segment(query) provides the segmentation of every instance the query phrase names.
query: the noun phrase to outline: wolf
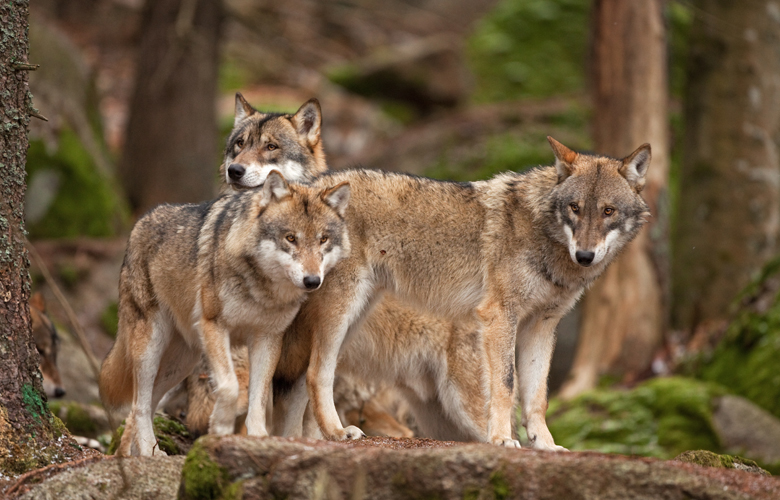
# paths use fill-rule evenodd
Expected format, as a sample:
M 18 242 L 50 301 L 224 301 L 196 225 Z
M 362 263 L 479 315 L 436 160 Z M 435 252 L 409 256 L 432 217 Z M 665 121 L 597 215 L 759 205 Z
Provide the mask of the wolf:
M 192 372 L 202 352 L 207 356 L 216 384 L 216 399 L 208 431 L 217 434 L 233 433 L 239 387 L 230 356 L 231 344 L 247 343 L 249 354 L 249 399 L 246 426 L 249 435 L 267 436 L 266 409 L 272 375 L 278 359 L 282 335 L 309 293 L 321 287 L 326 274 L 350 252 L 350 239 L 344 217 L 351 193 L 347 182 L 319 189 L 288 183 L 277 170 L 269 172 L 262 189 L 227 195 L 200 205 L 160 205 L 137 222 L 130 236 L 119 282 L 119 324 L 117 340 L 103 364 L 100 376 L 100 395 L 106 408 L 118 408 L 132 401 L 132 407 L 118 451 L 119 455 L 153 455 L 155 442 L 152 426 L 152 412 L 164 394 Z
M 43 377 L 43 384 L 45 392 L 48 398 L 61 398 L 65 396 L 66 392 L 63 386 L 60 373 L 57 364 L 57 358 L 61 341 L 55 326 L 46 313 L 46 304 L 42 294 L 38 292 L 31 296 L 29 302 L 33 335 L 36 347 L 41 359 L 40 364 L 40 370 Z
M 496 413 L 492 394 L 500 394 L 502 386 L 490 378 L 492 373 L 504 371 L 504 387 L 512 386 L 518 374 L 523 420 L 532 448 L 561 450 L 555 445 L 544 420 L 546 405 L 546 381 L 558 319 L 640 228 L 648 212 L 640 196 L 650 158 L 650 146 L 644 145 L 623 160 L 576 153 L 549 137 L 556 164 L 524 174 L 507 174 L 490 182 L 459 185 L 424 181 L 419 185 L 478 192 L 481 203 L 494 211 L 502 203 L 518 212 L 518 223 L 526 222 L 525 237 L 516 248 L 522 287 L 517 293 L 528 295 L 523 316 L 510 317 L 516 330 L 508 329 L 500 349 L 494 336 L 487 336 L 480 317 L 467 321 L 425 311 L 407 303 L 391 292 L 376 301 L 375 308 L 364 307 L 360 312 L 364 322 L 355 321 L 339 350 L 336 373 L 391 387 L 402 393 L 420 435 L 447 440 L 494 442 L 516 446 L 516 440 L 495 438 L 498 419 L 504 436 L 509 432 L 511 416 L 505 409 Z M 307 408 L 305 375 L 313 354 L 312 336 L 316 327 L 307 318 L 317 316 L 307 312 L 314 304 L 308 304 L 286 334 L 280 361 L 274 376 L 274 388 L 282 404 L 291 410 L 277 423 L 283 435 L 320 433 L 316 426 L 302 425 L 303 415 Z M 609 221 L 625 221 L 618 231 L 606 233 L 590 209 L 607 201 L 632 209 L 609 214 Z M 237 96 L 236 125 L 257 113 L 253 123 L 262 123 L 263 115 Z M 229 190 L 256 187 L 251 179 L 225 177 Z M 425 191 L 404 176 L 411 192 L 398 196 L 410 199 Z M 534 292 L 536 280 L 547 289 L 549 302 L 545 305 L 541 292 Z M 507 361 L 515 351 L 520 374 L 514 372 L 515 366 Z M 403 217 L 410 216 L 400 202 L 397 208 Z M 454 224 L 453 234 L 459 234 L 464 224 Z M 227 148 L 242 136 L 234 132 Z M 319 106 L 313 109 L 319 131 Z M 573 244 L 574 254 L 563 255 Z M 493 228 L 501 218 L 491 219 Z M 428 235 L 432 232 L 426 227 L 421 234 Z M 361 435 L 353 429 L 350 438 Z M 342 438 L 337 432 L 329 437 Z M 515 229 L 511 223 L 505 229 Z
M 384 292 L 448 321 L 456 331 L 449 338 L 447 362 L 437 367 L 447 372 L 447 380 L 438 380 L 440 399 L 452 407 L 462 405 L 488 442 L 511 447 L 520 447 L 512 432 L 512 409 L 516 389 L 522 410 L 522 422 L 535 449 L 560 450 L 546 426 L 547 379 L 557 323 L 637 232 L 650 214 L 640 195 L 652 154 L 647 143 L 623 159 L 577 153 L 549 137 L 556 164 L 522 173 L 503 173 L 486 182 L 454 183 L 387 172 L 355 170 L 323 174 L 313 184 L 349 182 L 353 192 L 347 215 L 353 253 L 335 267 L 326 285 L 309 299 L 289 328 L 286 338 L 309 338 L 310 354 L 304 377 L 292 383 L 298 402 L 290 405 L 299 413 L 308 394 L 313 415 L 324 437 L 333 440 L 356 439 L 363 435 L 357 426 L 342 427 L 333 399 L 334 376 L 341 361 L 355 355 L 348 345 L 363 345 L 363 362 L 353 358 L 352 363 L 382 364 L 382 353 L 368 346 L 378 338 L 366 335 L 367 319 Z M 484 404 L 487 409 L 486 421 L 478 406 Z M 276 373 L 290 369 L 281 362 Z M 456 362 L 460 356 L 469 358 L 463 364 Z M 472 402 L 471 393 L 483 395 Z

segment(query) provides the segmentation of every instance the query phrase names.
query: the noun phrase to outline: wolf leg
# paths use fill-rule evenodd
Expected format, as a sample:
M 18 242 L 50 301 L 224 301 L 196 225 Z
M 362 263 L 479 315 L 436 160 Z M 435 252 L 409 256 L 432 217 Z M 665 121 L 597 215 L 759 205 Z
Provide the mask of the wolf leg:
M 518 330 L 517 346 L 518 388 L 522 412 L 522 424 L 526 429 L 531 446 L 536 449 L 555 451 L 566 451 L 564 448 L 555 444 L 547 426 L 545 416 L 548 405 L 547 400 L 547 382 L 552 354 L 555 342 L 554 332 L 560 318 L 556 317 L 539 318 Z
M 266 437 L 268 433 L 266 422 L 266 414 L 267 404 L 271 390 L 272 378 L 280 357 L 283 337 L 283 332 L 275 334 L 263 334 L 251 336 L 248 344 L 250 365 L 249 395 L 248 410 L 246 421 L 247 435 Z
M 277 405 L 276 400 L 274 403 L 275 414 L 278 407 L 284 414 L 275 415 L 275 432 L 284 437 L 297 437 L 304 436 L 302 427 L 305 411 L 309 402 L 306 384 L 306 376 L 304 374 L 294 383 L 290 391 L 282 396 L 283 400 Z
M 192 371 L 201 355 L 200 351 L 189 346 L 181 335 L 176 332 L 172 337 L 161 359 L 165 362 L 164 369 L 159 370 L 154 384 L 153 399 L 153 408 L 158 408 L 163 397 L 173 388 L 182 382 Z
M 156 440 L 154 435 L 152 419 L 154 408 L 154 386 L 160 367 L 160 361 L 170 341 L 172 330 L 171 319 L 163 312 L 159 310 L 152 317 L 151 321 L 140 320 L 132 334 L 140 342 L 146 341 L 142 348 L 139 344 L 140 355 L 136 356 L 133 368 L 135 381 L 134 388 L 133 406 L 126 425 L 127 435 L 123 435 L 122 442 L 118 454 L 126 455 L 130 454 L 143 456 L 166 455 L 161 450 L 155 450 Z M 137 352 L 134 345 L 131 352 Z
M 221 435 L 233 434 L 235 428 L 235 422 L 239 392 L 239 383 L 235 373 L 231 355 L 229 334 L 225 328 L 221 327 L 213 320 L 201 319 L 202 342 L 215 384 L 215 401 L 209 424 L 209 433 Z

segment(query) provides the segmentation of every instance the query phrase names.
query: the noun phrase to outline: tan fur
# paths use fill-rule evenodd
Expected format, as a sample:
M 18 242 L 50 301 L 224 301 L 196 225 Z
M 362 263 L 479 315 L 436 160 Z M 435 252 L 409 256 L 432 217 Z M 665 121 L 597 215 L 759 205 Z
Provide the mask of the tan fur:
M 284 350 L 276 377 L 292 381 L 305 363 L 305 336 L 312 336 L 307 378 L 313 413 L 322 432 L 329 440 L 360 437 L 360 429 L 342 428 L 333 403 L 332 389 L 337 356 L 340 370 L 381 373 L 394 365 L 416 365 L 421 357 L 446 350 L 446 354 L 421 371 L 448 369 L 447 377 L 420 377 L 439 384 L 429 391 L 437 393 L 445 413 L 453 414 L 452 406 L 468 408 L 455 418 L 481 440 L 517 447 L 511 428 L 516 344 L 519 393 L 529 439 L 536 448 L 558 449 L 545 425 L 546 381 L 557 322 L 641 226 L 648 208 L 637 195 L 640 178 L 628 179 L 624 171 L 637 154 L 643 155 L 639 174 L 643 179 L 649 159 L 649 148 L 644 146 L 624 160 L 580 154 L 559 153 L 557 166 L 540 168 L 524 174 L 502 174 L 489 181 L 457 184 L 373 171 L 348 171 L 325 175 L 315 183 L 349 181 L 354 193 L 347 215 L 353 247 L 351 256 L 337 266 L 326 285 L 309 299 L 293 323 L 284 342 L 298 345 Z M 384 289 L 428 312 L 447 318 L 429 349 L 385 349 L 374 347 L 388 336 L 393 345 L 403 340 L 399 321 L 382 321 L 381 315 L 398 316 L 404 308 L 387 301 L 375 313 L 369 313 Z M 579 262 L 574 254 L 600 248 L 591 265 Z M 416 315 L 417 320 L 428 327 L 434 317 Z M 581 213 L 575 216 L 570 212 L 575 200 Z M 455 363 L 458 356 L 471 357 L 466 363 Z M 606 207 L 615 211 L 610 217 L 603 215 Z M 564 227 L 575 228 L 570 239 Z
M 39 367 L 43 378 L 43 386 L 48 398 L 62 398 L 65 394 L 60 374 L 57 364 L 60 340 L 54 325 L 46 313 L 46 305 L 43 296 L 39 291 L 31 296 L 29 301 L 32 324 L 32 331 L 37 350 L 41 359 Z
M 215 381 L 215 403 L 209 424 L 210 432 L 221 434 L 233 433 L 240 389 L 230 354 L 231 344 L 248 344 L 250 373 L 247 425 L 249 434 L 267 435 L 265 414 L 272 374 L 280 352 L 282 335 L 309 291 L 318 288 L 329 269 L 349 252 L 349 240 L 343 215 L 349 196 L 349 186 L 342 183 L 335 187 L 315 188 L 287 184 L 278 172 L 270 173 L 263 189 L 230 195 L 199 205 L 161 205 L 139 220 L 131 234 L 120 277 L 119 297 L 119 328 L 117 340 L 102 367 L 100 379 L 101 396 L 106 407 L 114 408 L 133 401 L 118 455 L 151 455 L 155 444 L 150 415 L 164 394 L 188 375 L 204 352 Z

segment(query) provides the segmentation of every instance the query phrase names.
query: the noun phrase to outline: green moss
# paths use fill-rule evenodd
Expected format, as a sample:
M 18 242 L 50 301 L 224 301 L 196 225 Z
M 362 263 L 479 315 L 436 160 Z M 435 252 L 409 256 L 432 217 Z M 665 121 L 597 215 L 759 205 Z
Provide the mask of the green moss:
M 128 219 L 127 211 L 112 185 L 100 173 L 91 156 L 81 144 L 77 136 L 71 129 L 65 128 L 61 133 L 57 150 L 50 153 L 42 140 L 31 140 L 27 156 L 28 181 L 32 183 L 38 172 L 53 171 L 59 180 L 53 200 L 43 216 L 38 220 L 29 222 L 28 229 L 32 238 L 51 237 L 75 237 L 80 236 L 103 237 L 114 236 L 126 223 Z
M 43 417 L 50 417 L 50 414 L 42 396 L 31 384 L 24 384 L 22 388 L 22 394 L 23 404 L 25 408 L 33 417 L 38 423 L 42 423 Z
M 194 443 L 186 458 L 182 473 L 182 481 L 185 498 L 192 499 L 217 499 L 222 498 L 223 494 L 228 491 L 235 495 L 236 491 L 229 486 L 229 477 L 227 471 L 212 460 L 200 439 Z
M 767 264 L 759 275 L 739 297 L 740 309 L 724 337 L 713 352 L 703 354 L 686 367 L 687 372 L 705 380 L 716 382 L 751 401 L 780 418 L 780 337 L 780 284 L 780 258 L 776 258 Z
M 674 460 L 708 467 L 745 470 L 746 468 L 753 472 L 769 475 L 767 471 L 762 469 L 755 461 L 736 456 L 715 453 L 705 450 L 692 450 L 679 454 Z
M 670 458 L 684 451 L 692 449 L 707 449 L 720 452 L 720 444 L 713 428 L 711 406 L 713 399 L 723 394 L 724 390 L 718 386 L 680 377 L 670 377 L 651 380 L 630 391 L 599 389 L 586 393 L 571 401 L 552 400 L 548 414 L 548 424 L 557 443 L 573 450 L 595 450 L 604 452 Z
M 107 449 L 106 453 L 109 455 L 114 455 L 118 448 L 122 438 L 124 431 L 124 420 L 121 425 L 113 432 L 110 443 Z
M 86 410 L 81 405 L 74 403 L 72 403 L 65 406 L 66 412 L 64 416 L 64 423 L 72 434 L 83 436 L 91 436 L 95 434 L 98 429 L 97 425 Z
M 493 490 L 493 497 L 497 500 L 501 500 L 506 499 L 510 497 L 510 488 L 508 483 L 502 471 L 494 471 L 490 477 L 490 482 L 492 486 Z
M 118 327 L 118 304 L 115 302 L 111 302 L 102 313 L 100 319 L 100 323 L 104 331 L 113 338 L 116 338 Z

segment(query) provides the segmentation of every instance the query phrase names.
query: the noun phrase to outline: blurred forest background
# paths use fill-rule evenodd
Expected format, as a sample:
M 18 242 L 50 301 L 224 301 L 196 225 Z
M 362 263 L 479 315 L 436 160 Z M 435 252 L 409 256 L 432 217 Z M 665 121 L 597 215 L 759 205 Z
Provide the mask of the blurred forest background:
M 687 449 L 740 452 L 780 473 L 780 263 L 777 259 L 780 219 L 780 1 L 471 0 L 171 0 L 36 0 L 31 7 L 29 62 L 42 65 L 29 76 L 34 105 L 49 121 L 32 120 L 28 155 L 26 217 L 30 241 L 73 306 L 97 359 L 106 355 L 116 331 L 117 280 L 127 236 L 135 217 L 159 202 L 202 201 L 218 194 L 220 154 L 232 123 L 236 90 L 260 110 L 292 112 L 312 96 L 322 104 L 324 145 L 331 169 L 359 165 L 456 180 L 478 180 L 506 170 L 521 171 L 554 160 L 545 137 L 550 135 L 572 148 L 624 157 L 645 141 L 653 145 L 653 160 L 645 196 L 653 210 L 652 222 L 561 325 L 551 378 L 550 428 L 558 443 L 568 447 L 668 457 Z M 32 263 L 33 289 L 42 290 L 64 339 L 59 359 L 66 397 L 49 405 L 77 435 L 98 436 L 99 426 L 76 416 L 91 413 L 98 400 L 96 385 L 64 311 L 38 263 Z

